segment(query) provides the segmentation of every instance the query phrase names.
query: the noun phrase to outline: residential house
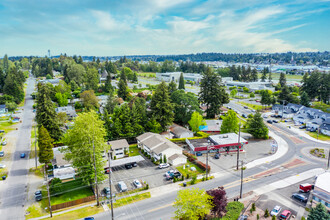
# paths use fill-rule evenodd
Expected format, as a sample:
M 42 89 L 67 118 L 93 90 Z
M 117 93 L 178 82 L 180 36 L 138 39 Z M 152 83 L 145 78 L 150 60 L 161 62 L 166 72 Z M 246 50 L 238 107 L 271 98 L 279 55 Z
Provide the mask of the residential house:
M 329 213 L 330 211 L 330 183 L 329 185 L 330 179 L 330 172 L 328 171 L 326 172 L 321 174 L 317 176 L 317 178 L 315 182 L 314 189 L 311 194 L 312 194 L 312 207 L 315 207 L 318 203 L 322 203 L 325 206 Z
M 173 124 L 169 129 L 171 134 L 173 134 L 173 138 L 189 138 L 194 136 L 194 133 L 188 129 L 176 124 Z
M 8 109 L 7 109 L 5 104 L 1 104 L 3 105 L 0 105 L 0 114 L 4 114 L 8 112 Z
M 50 83 L 54 86 L 58 85 L 61 79 L 57 78 L 53 78 L 55 79 L 48 79 L 40 80 L 41 83 Z
M 110 145 L 112 158 L 113 159 L 123 158 L 125 156 L 125 152 L 128 152 L 129 150 L 129 145 L 126 139 L 119 139 L 121 140 L 110 141 L 109 140 L 108 145 Z
M 276 114 L 280 115 L 284 118 L 293 118 L 295 115 L 303 106 L 301 105 L 290 103 L 286 105 L 282 105 L 276 104 L 272 106 L 272 112 Z M 283 110 L 283 114 L 282 112 Z
M 56 113 L 63 112 L 65 112 L 70 119 L 71 119 L 77 116 L 76 111 L 75 113 L 75 108 L 72 106 L 66 106 L 64 107 L 59 107 L 55 108 Z
M 142 149 L 149 155 L 157 161 L 158 161 L 166 155 L 167 160 L 168 159 L 175 154 L 182 155 L 182 148 L 178 146 L 169 140 L 162 136 L 158 134 L 148 132 L 141 135 L 136 138 L 137 139 L 138 147 Z M 182 159 L 178 160 L 176 157 L 172 157 L 173 161 L 178 164 L 178 161 L 182 161 L 184 160 L 186 164 L 186 160 Z
M 319 128 L 320 130 L 319 129 L 320 133 L 321 133 L 325 135 L 330 136 L 330 119 L 325 120 L 322 124 L 321 124 Z
M 53 148 L 53 151 L 54 157 L 52 161 L 53 169 L 53 176 L 54 178 L 58 178 L 62 180 L 73 179 L 75 178 L 75 171 L 71 164 L 71 162 L 64 159 L 65 154 L 61 151 L 66 148 L 68 147 L 66 146 L 62 146 L 64 147 Z
M 176 166 L 187 163 L 187 159 L 186 156 L 185 156 L 181 154 L 174 154 L 168 158 L 168 162 L 174 166 Z
M 200 131 L 202 131 L 206 133 L 220 133 L 221 123 L 222 125 L 222 120 L 205 120 L 206 124 L 207 125 L 203 125 L 199 127 Z

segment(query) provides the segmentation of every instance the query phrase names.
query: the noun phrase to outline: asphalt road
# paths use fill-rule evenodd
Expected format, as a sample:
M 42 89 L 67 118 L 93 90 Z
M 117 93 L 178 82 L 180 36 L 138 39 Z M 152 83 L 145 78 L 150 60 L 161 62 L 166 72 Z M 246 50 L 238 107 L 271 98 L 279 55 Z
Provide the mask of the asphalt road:
M 27 191 L 28 157 L 30 149 L 30 141 L 32 122 L 34 115 L 32 112 L 33 99 L 32 101 L 31 94 L 34 89 L 34 80 L 30 78 L 27 81 L 27 85 L 24 109 L 21 120 L 23 121 L 19 129 L 17 138 L 16 147 L 12 156 L 12 165 L 9 169 L 9 174 L 7 179 L 2 184 L 0 190 L 0 219 L 25 219 L 24 212 L 24 207 L 25 201 L 27 197 Z M 26 158 L 20 158 L 20 153 L 26 153 Z
M 292 168 L 286 169 L 278 173 L 263 177 L 244 183 L 243 190 L 243 194 L 256 189 L 267 185 L 279 180 L 282 180 L 288 177 L 296 175 L 311 169 L 320 168 L 325 168 L 325 162 L 323 161 L 314 160 L 301 153 L 302 148 L 318 144 L 318 143 L 305 138 L 301 137 L 287 128 L 277 124 L 269 125 L 270 129 L 285 140 L 289 147 L 288 152 L 282 157 L 274 161 L 244 171 L 244 177 L 249 177 L 282 165 L 294 159 L 298 159 L 307 163 L 301 166 L 293 166 Z M 115 209 L 114 212 L 115 219 L 146 219 L 150 220 L 157 219 L 171 219 L 174 215 L 175 210 L 172 205 L 177 196 L 177 192 L 170 192 L 170 193 L 160 196 L 155 197 Z M 202 188 L 206 190 L 215 188 L 219 186 L 225 186 L 228 198 L 238 197 L 240 188 L 239 180 L 240 176 L 238 172 L 234 173 L 231 172 L 226 174 L 223 178 L 214 179 L 209 181 L 200 183 L 192 187 Z M 232 102 L 229 105 L 240 112 L 240 114 L 250 112 L 250 110 L 246 109 L 240 105 Z M 95 216 L 95 219 L 110 219 L 110 214 L 108 211 Z M 330 149 L 330 145 L 322 144 L 322 146 Z

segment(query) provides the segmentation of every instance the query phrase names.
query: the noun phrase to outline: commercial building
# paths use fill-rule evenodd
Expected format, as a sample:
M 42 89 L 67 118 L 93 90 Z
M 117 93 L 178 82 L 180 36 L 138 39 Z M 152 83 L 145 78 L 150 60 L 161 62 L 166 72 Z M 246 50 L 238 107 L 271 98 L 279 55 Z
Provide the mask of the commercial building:
M 179 77 L 180 79 L 181 72 L 167 72 L 165 73 L 156 73 L 156 79 L 159 81 L 172 82 L 170 81 L 179 82 Z M 197 73 L 183 73 L 184 80 L 188 81 L 195 82 L 195 84 L 199 84 L 202 78 L 202 75 Z
M 231 81 L 226 79 L 225 81 L 223 78 L 223 82 L 225 86 L 230 87 L 234 86 L 243 88 L 244 87 L 248 88 L 250 91 L 263 90 L 268 90 L 275 91 L 274 87 L 272 87 L 272 82 L 260 82 L 262 81 L 254 82 L 247 82 Z
M 314 187 L 314 189 L 312 192 L 312 207 L 314 207 L 317 205 L 316 204 L 320 203 L 324 204 L 326 208 L 330 213 L 330 173 L 329 171 L 326 172 L 321 174 L 317 176 Z
M 190 153 L 195 154 L 198 152 L 203 153 L 207 153 L 208 149 L 210 152 L 227 153 L 237 152 L 238 146 L 239 146 L 240 151 L 244 151 L 243 145 L 248 144 L 248 141 L 241 137 L 240 138 L 238 142 L 238 135 L 235 133 L 228 133 L 226 134 L 212 135 L 207 138 L 203 139 L 198 139 L 190 140 L 186 139 L 186 143 L 187 143 L 189 147 Z

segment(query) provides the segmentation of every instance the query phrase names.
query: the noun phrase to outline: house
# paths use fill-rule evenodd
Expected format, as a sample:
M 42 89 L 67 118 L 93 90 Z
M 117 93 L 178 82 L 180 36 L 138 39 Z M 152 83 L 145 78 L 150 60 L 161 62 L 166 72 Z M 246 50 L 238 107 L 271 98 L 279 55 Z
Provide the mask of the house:
M 143 150 L 149 155 L 157 161 L 158 161 L 165 156 L 169 158 L 175 154 L 182 155 L 182 148 L 178 146 L 169 140 L 162 136 L 158 134 L 148 132 L 141 135 L 136 138 L 137 139 L 138 147 Z M 171 157 L 175 163 L 177 163 L 184 160 L 186 164 L 186 158 L 184 159 L 179 159 L 175 157 Z
M 59 107 L 55 108 L 56 113 L 65 112 L 70 119 L 71 119 L 77 116 L 76 111 L 75 113 L 75 108 L 72 106 L 67 106 L 63 107 Z
M 329 213 L 330 211 L 330 183 L 329 185 L 330 179 L 330 172 L 328 171 L 324 173 L 318 175 L 315 182 L 314 189 L 311 194 L 312 194 L 312 207 L 315 207 L 318 203 L 322 203 L 325 206 Z
M 52 161 L 53 169 L 53 174 L 54 178 L 58 178 L 62 180 L 70 179 L 74 179 L 75 177 L 75 171 L 71 164 L 71 162 L 64 159 L 65 154 L 62 151 L 62 150 L 67 148 L 67 146 L 65 146 L 61 147 L 53 148 L 53 151 L 54 157 Z
M 315 118 L 317 119 L 313 119 L 307 122 L 306 125 L 307 128 L 311 128 L 318 129 L 321 124 L 322 124 L 323 120 L 320 118 Z
M 272 106 L 272 112 L 279 115 L 283 116 L 283 118 L 293 118 L 295 115 L 303 106 L 301 105 L 290 103 L 286 105 L 282 105 L 276 104 Z M 282 112 L 283 110 L 283 114 Z
M 128 152 L 129 150 L 129 145 L 126 139 L 119 139 L 121 140 L 110 141 L 109 140 L 108 145 L 110 145 L 111 152 L 112 158 L 113 159 L 123 158 L 125 156 L 125 152 Z
M 325 120 L 321 125 L 320 124 L 319 131 L 323 134 L 329 136 L 330 136 L 330 119 Z
M 205 120 L 206 124 L 207 125 L 203 125 L 199 127 L 199 130 L 204 132 L 207 133 L 220 133 L 221 123 L 222 125 L 222 120 Z
M 60 81 L 60 79 L 59 78 L 56 78 L 52 79 L 48 79 L 40 80 L 41 83 L 50 83 L 54 86 L 58 85 Z
M 108 75 L 108 73 L 105 69 L 100 75 L 100 82 L 105 82 Z
M 173 124 L 169 129 L 171 134 L 173 134 L 173 138 L 189 138 L 194 136 L 194 133 L 188 129 L 185 128 L 179 125 L 175 124 Z
M 0 114 L 4 114 L 8 112 L 8 109 L 7 109 L 5 104 L 1 104 L 3 105 L 0 105 Z
M 174 166 L 176 166 L 187 163 L 187 159 L 186 156 L 185 156 L 181 154 L 175 154 L 173 155 L 168 158 L 168 162 Z

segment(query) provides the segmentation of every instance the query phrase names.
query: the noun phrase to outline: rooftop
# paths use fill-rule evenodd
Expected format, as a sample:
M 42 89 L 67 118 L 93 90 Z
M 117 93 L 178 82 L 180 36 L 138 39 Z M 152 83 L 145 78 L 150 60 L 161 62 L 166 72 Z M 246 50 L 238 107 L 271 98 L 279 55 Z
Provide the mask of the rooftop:
M 315 182 L 315 187 L 317 187 L 329 193 L 330 193 L 330 183 L 329 185 L 330 179 L 330 172 L 326 172 L 324 173 L 323 173 L 319 175 L 318 176 Z
M 227 134 L 213 135 L 209 136 L 209 138 L 214 144 L 215 145 L 226 145 L 237 144 L 238 142 L 238 135 L 235 133 L 225 133 Z M 244 138 L 240 137 L 239 142 L 242 143 L 247 144 L 248 142 Z
M 112 150 L 124 148 L 129 148 L 129 145 L 126 139 L 119 139 L 121 140 L 109 141 L 108 144 L 112 146 L 111 147 Z

